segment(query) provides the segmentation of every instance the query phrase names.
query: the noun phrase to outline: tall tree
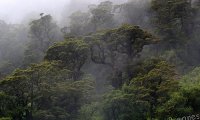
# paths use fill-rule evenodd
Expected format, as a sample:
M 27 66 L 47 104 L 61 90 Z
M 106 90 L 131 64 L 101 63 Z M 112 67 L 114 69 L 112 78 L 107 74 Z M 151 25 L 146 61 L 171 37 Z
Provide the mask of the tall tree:
M 174 93 L 170 95 L 171 97 L 169 101 L 168 101 L 164 104 L 159 106 L 157 111 L 158 115 L 158 118 L 166 118 L 170 117 L 175 118 L 179 118 L 185 116 L 191 115 L 195 113 L 197 113 L 198 114 L 200 110 L 200 99 L 199 95 L 200 91 L 199 87 L 200 85 L 200 79 L 199 81 L 200 76 L 199 73 L 200 69 L 199 67 L 195 68 L 195 69 L 183 76 L 181 78 L 179 81 L 179 86 L 180 86 L 179 90 Z M 188 119 L 191 118 L 198 119 L 198 116 L 190 116 L 192 117 L 188 117 Z
M 38 62 L 42 60 L 46 51 L 52 44 L 60 39 L 62 39 L 60 36 L 59 29 L 57 25 L 53 21 L 52 17 L 49 15 L 47 15 L 43 16 L 43 14 L 39 14 L 41 15 L 41 18 L 37 20 L 33 20 L 30 24 L 30 32 L 29 30 L 30 38 L 30 42 L 26 51 L 25 52 L 25 57 L 24 64 L 26 65 L 32 63 Z
M 170 100 L 170 96 L 173 92 L 178 90 L 178 82 L 176 79 L 176 74 L 174 68 L 169 64 L 165 61 L 158 59 L 147 59 L 147 60 L 140 62 L 133 66 L 132 65 L 128 66 L 133 69 L 131 69 L 133 75 L 131 79 L 128 79 L 126 83 L 123 86 L 121 90 L 115 90 L 106 95 L 103 102 L 103 111 L 104 119 L 109 120 L 111 119 L 116 120 L 136 120 L 157 119 L 160 114 L 157 114 L 157 109 L 162 105 L 163 105 Z M 159 118 L 162 119 L 164 118 Z
M 92 35 L 92 37 L 86 37 L 86 40 L 88 40 L 90 45 L 90 49 L 91 57 L 92 61 L 99 64 L 104 64 L 110 66 L 114 72 L 112 74 L 113 79 L 113 83 L 115 83 L 114 87 L 120 87 L 123 83 L 122 78 L 121 80 L 122 75 L 121 72 L 124 67 L 133 62 L 134 58 L 136 58 L 143 49 L 145 45 L 153 44 L 158 42 L 158 39 L 150 33 L 146 31 L 143 30 L 137 26 L 134 26 L 126 24 L 116 29 L 113 29 L 105 31 Z
M 66 39 L 65 41 L 58 43 L 57 43 L 48 49 L 47 53 L 44 59 L 50 61 L 55 61 L 53 60 L 60 61 L 63 65 L 63 67 L 65 67 L 69 69 L 73 74 L 74 81 L 75 79 L 76 81 L 80 77 L 82 73 L 81 74 L 81 69 L 86 62 L 88 58 L 88 54 L 89 48 L 88 46 L 83 40 L 79 39 Z
M 116 13 L 115 17 L 116 17 L 119 24 L 123 23 L 127 23 L 140 26 L 140 27 L 145 28 L 149 28 L 150 30 L 151 25 L 150 21 L 151 14 L 149 8 L 150 10 L 150 4 L 149 6 L 150 1 L 148 0 L 144 0 L 140 1 L 136 0 L 128 0 L 128 1 L 124 3 L 119 5 L 115 5 L 114 9 Z
M 70 17 L 70 23 L 69 30 L 70 30 L 69 32 L 73 35 L 84 35 L 84 34 L 89 32 L 91 30 L 88 28 L 88 24 L 90 19 L 90 14 L 85 12 L 78 11 L 73 13 L 72 13 Z
M 93 25 L 93 31 L 97 31 L 103 29 L 110 28 L 114 27 L 114 21 L 113 6 L 112 2 L 108 1 L 104 1 L 106 2 L 101 2 L 99 5 L 95 6 L 89 6 L 91 15 L 92 15 L 91 20 L 91 22 L 90 20 L 92 27 Z
M 151 7 L 155 14 L 155 17 L 153 18 L 154 24 L 157 28 L 158 33 L 162 36 L 163 40 L 163 44 L 166 44 L 168 48 L 176 48 L 186 43 L 190 37 L 191 33 L 193 29 L 193 23 L 192 18 L 194 17 L 193 14 L 193 10 L 191 0 L 152 0 Z
M 136 100 L 138 103 L 139 104 L 146 104 L 147 106 L 146 112 L 147 111 L 146 117 L 152 119 L 156 118 L 157 114 L 157 112 L 156 112 L 158 107 L 166 102 L 170 99 L 170 94 L 175 91 L 178 90 L 178 83 L 176 73 L 173 67 L 165 61 L 164 61 L 157 59 L 151 59 L 153 60 L 148 60 L 143 63 L 142 65 L 145 65 L 139 67 L 139 72 L 138 70 L 135 72 L 138 72 L 137 76 L 133 78 L 130 82 L 128 87 L 126 88 L 128 92 L 133 93 L 136 95 Z
M 72 79 L 70 70 L 66 69 L 67 68 L 62 68 L 60 62 L 53 61 L 55 62 L 44 62 L 39 64 L 35 64 L 26 69 L 22 70 L 18 69 L 11 75 L 7 77 L 0 82 L 0 101 L 2 102 L 0 105 L 0 110 L 5 112 L 0 113 L 0 117 L 10 117 L 16 120 L 36 120 L 40 119 L 45 120 L 64 120 L 66 119 L 75 120 L 78 114 L 78 112 L 82 105 L 90 101 L 93 90 L 93 82 L 91 79 L 85 78 L 83 80 L 75 81 L 75 83 Z

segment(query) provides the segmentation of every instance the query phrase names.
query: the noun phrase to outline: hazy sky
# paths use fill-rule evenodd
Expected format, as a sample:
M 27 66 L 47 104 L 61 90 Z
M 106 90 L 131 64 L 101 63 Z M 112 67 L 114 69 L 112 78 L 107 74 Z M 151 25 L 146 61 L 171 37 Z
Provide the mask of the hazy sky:
M 22 21 L 26 21 L 26 19 L 34 18 L 37 16 L 38 18 L 40 13 L 51 14 L 54 18 L 57 21 L 61 20 L 64 12 L 65 15 L 66 14 L 71 12 L 68 10 L 77 9 L 81 9 L 80 5 L 78 6 L 72 4 L 78 4 L 85 5 L 94 3 L 102 1 L 106 1 L 104 0 L 0 0 L 0 20 L 3 20 L 7 22 L 8 23 L 21 23 Z M 125 1 L 127 0 L 110 0 L 114 2 L 120 2 Z M 65 8 L 68 7 L 69 9 Z
M 48 14 L 52 14 L 52 15 L 57 17 L 58 20 L 60 16 L 61 18 L 62 11 L 64 7 L 65 6 L 71 1 L 69 0 L 0 0 L 0 19 L 6 20 L 7 23 L 20 23 L 24 18 L 25 17 L 29 14 L 37 14 L 43 12 Z

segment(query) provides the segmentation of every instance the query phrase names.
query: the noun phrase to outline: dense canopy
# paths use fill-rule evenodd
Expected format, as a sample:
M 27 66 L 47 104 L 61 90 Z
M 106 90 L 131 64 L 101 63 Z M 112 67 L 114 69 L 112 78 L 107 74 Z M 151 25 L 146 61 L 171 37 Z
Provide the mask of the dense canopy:
M 87 4 L 87 1 L 79 1 L 73 0 L 68 8 L 63 13 L 63 22 L 57 22 L 54 17 L 49 14 L 40 13 L 37 18 L 31 20 L 29 25 L 25 21 L 21 24 L 8 24 L 0 19 L 0 120 L 151 120 L 182 119 L 194 120 L 199 119 L 200 107 L 200 46 L 200 4 L 199 0 L 131 0 L 120 2 L 103 1 L 95 4 Z M 74 10 L 77 6 L 78 11 Z

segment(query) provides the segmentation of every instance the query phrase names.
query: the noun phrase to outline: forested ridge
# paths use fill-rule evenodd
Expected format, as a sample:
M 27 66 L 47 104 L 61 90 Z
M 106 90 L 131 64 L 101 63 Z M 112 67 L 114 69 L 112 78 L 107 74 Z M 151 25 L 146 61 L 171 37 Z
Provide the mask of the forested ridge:
M 0 23 L 0 120 L 160 120 L 175 119 L 193 120 L 200 119 L 200 30 L 200 0 L 129 0 L 126 2 L 118 4 L 107 1 L 101 2 L 95 5 L 89 5 L 87 11 L 74 11 L 68 18 L 67 24 L 58 25 L 50 14 L 41 13 L 38 19 L 31 20 L 28 25 L 22 24 L 9 24 L 1 20 Z

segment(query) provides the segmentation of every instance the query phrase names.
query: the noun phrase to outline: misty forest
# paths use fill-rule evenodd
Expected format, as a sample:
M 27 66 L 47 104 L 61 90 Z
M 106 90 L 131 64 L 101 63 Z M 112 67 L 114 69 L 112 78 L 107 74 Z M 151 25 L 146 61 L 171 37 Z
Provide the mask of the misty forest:
M 186 116 L 195 115 L 191 118 L 186 120 L 195 120 L 200 119 L 199 115 L 200 111 L 200 0 L 131 0 L 119 2 L 113 1 L 101 1 L 94 4 L 89 4 L 85 1 L 73 2 L 69 6 L 65 8 L 62 22 L 56 21 L 53 15 L 41 11 L 35 19 L 28 18 L 19 24 L 15 24 L 9 23 L 4 20 L 0 20 L 0 120 L 163 120 L 181 118 Z

